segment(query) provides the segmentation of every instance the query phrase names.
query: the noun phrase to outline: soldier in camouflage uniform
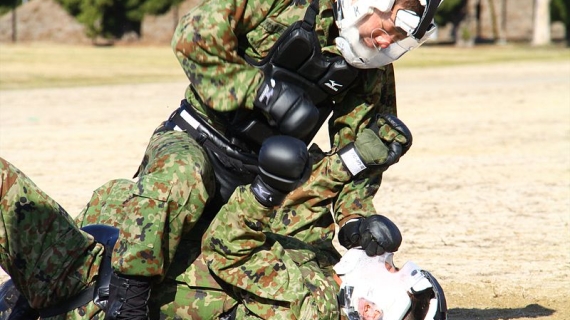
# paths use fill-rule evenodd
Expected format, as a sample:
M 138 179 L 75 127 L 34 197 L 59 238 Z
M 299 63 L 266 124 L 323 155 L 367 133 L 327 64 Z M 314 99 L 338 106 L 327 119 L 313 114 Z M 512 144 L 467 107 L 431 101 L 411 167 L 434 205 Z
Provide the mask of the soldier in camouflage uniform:
M 154 285 L 150 301 L 152 318 L 171 319 L 214 319 L 232 315 L 236 319 L 338 319 L 340 315 L 336 299 L 338 285 L 333 281 L 330 254 L 294 238 L 270 232 L 270 221 L 275 219 L 275 211 L 257 202 L 250 188 L 241 185 L 232 196 L 232 206 L 224 206 L 209 228 L 204 243 L 206 254 L 200 255 L 200 232 L 190 233 L 182 240 L 173 265 L 163 281 Z M 125 179 L 112 180 L 96 190 L 90 202 L 74 222 L 56 202 L 44 193 L 25 175 L 5 160 L 0 158 L 0 169 L 2 174 L 0 206 L 2 214 L 0 229 L 0 265 L 12 276 L 12 280 L 34 309 L 39 309 L 42 315 L 50 312 L 50 307 L 65 302 L 95 283 L 103 254 L 102 246 L 77 226 L 100 224 L 119 226 L 125 217 L 123 207 L 139 186 L 136 182 Z M 93 301 L 53 319 L 99 319 L 103 314 Z M 224 277 L 239 284 L 234 288 L 213 275 L 208 267 L 208 262 L 217 268 L 239 265 L 243 273 L 228 272 Z M 226 244 L 222 253 L 207 243 Z M 231 259 L 224 256 L 229 252 L 234 252 Z
M 340 284 L 333 280 L 336 269 L 328 268 L 329 255 L 293 237 L 271 232 L 269 227 L 275 218 L 273 210 L 262 205 L 256 199 L 250 188 L 241 185 L 232 196 L 234 206 L 224 206 L 208 228 L 204 238 L 204 254 L 200 254 L 200 236 L 186 236 L 175 257 L 176 264 L 171 268 L 163 281 L 154 285 L 150 299 L 151 319 L 343 319 L 336 297 Z M 75 223 L 57 203 L 38 188 L 26 175 L 0 157 L 0 213 L 0 265 L 11 275 L 14 282 L 31 306 L 19 306 L 13 310 L 2 310 L 1 305 L 7 301 L 0 301 L 0 319 L 36 319 L 39 314 L 48 319 L 101 319 L 104 315 L 100 307 L 90 300 L 72 310 L 69 305 L 79 294 L 95 285 L 100 273 L 104 250 L 102 244 L 95 242 L 90 235 L 80 230 L 78 226 L 101 224 L 118 226 L 125 217 L 121 215 L 124 200 L 132 197 L 138 183 L 124 179 L 112 180 L 97 189 L 88 205 L 77 218 Z M 440 316 L 445 316 L 445 298 L 439 285 L 432 280 L 432 284 L 415 286 L 421 297 L 443 302 Z M 395 243 L 401 240 L 398 228 L 385 217 L 377 216 L 389 229 L 382 237 Z M 212 268 L 224 278 L 236 283 L 234 287 L 211 273 Z M 7 300 L 16 298 L 3 296 L 7 289 L 1 288 L 0 297 Z M 58 314 L 54 307 L 63 305 L 66 311 Z M 241 214 L 234 214 L 237 208 Z
M 257 318 L 272 319 L 305 319 L 337 319 L 339 315 L 335 297 L 339 287 L 333 282 L 330 254 L 294 238 L 280 235 L 269 230 L 269 221 L 275 218 L 273 210 L 257 202 L 250 188 L 241 185 L 232 196 L 232 206 L 224 206 L 208 230 L 206 243 L 226 243 L 225 250 L 235 251 L 234 260 L 217 258 L 218 252 L 210 252 L 205 257 L 200 255 L 201 233 L 206 224 L 197 225 L 193 232 L 186 234 L 174 258 L 176 262 L 169 270 L 163 281 L 154 285 L 150 301 L 152 318 L 170 319 L 213 319 L 231 314 L 237 319 Z M 141 191 L 139 183 L 125 179 L 113 180 L 97 189 L 86 207 L 74 222 L 56 202 L 40 190 L 26 175 L 0 157 L 0 168 L 2 173 L 0 206 L 2 214 L 0 226 L 0 265 L 12 276 L 12 280 L 34 309 L 38 309 L 41 315 L 49 314 L 50 308 L 68 300 L 95 283 L 101 263 L 103 252 L 102 245 L 94 241 L 92 237 L 77 227 L 101 223 L 118 227 L 125 218 L 124 203 Z M 212 275 L 206 262 L 214 260 L 217 266 L 239 264 L 244 268 L 244 273 L 231 275 L 239 285 L 234 287 Z M 97 319 L 102 316 L 101 309 L 92 302 L 53 318 L 55 319 Z M 236 210 L 244 214 L 235 214 Z
M 345 247 L 364 246 L 370 255 L 381 254 L 387 249 L 397 249 L 399 241 L 378 232 L 386 226 L 376 218 L 372 200 L 379 187 L 382 173 L 405 153 L 411 144 L 411 133 L 396 116 L 393 67 L 390 63 L 412 47 L 420 45 L 434 28 L 431 22 L 438 1 L 419 2 L 415 0 L 377 0 L 355 11 L 358 1 L 354 4 L 341 1 L 336 5 L 329 1 L 295 2 L 281 0 L 233 2 L 212 0 L 204 2 L 182 18 L 172 41 L 173 48 L 191 83 L 180 108 L 153 133 L 134 184 L 118 179 L 104 194 L 107 202 L 95 197 L 82 215 L 88 223 L 106 219 L 104 214 L 112 211 L 115 217 L 106 223 L 119 227 L 119 237 L 113 250 L 108 319 L 147 319 L 148 291 L 153 286 L 161 288 L 151 295 L 151 304 L 163 300 L 153 298 L 173 291 L 162 288 L 170 283 L 194 284 L 195 269 L 201 269 L 191 261 L 203 260 L 217 283 L 240 289 L 227 303 L 255 301 L 257 307 L 247 307 L 248 312 L 262 316 L 299 309 L 298 295 L 288 296 L 288 284 L 276 284 L 282 288 L 270 291 L 283 295 L 280 303 L 260 291 L 268 286 L 245 284 L 242 272 L 255 282 L 259 263 L 243 249 L 243 257 L 237 260 L 219 258 L 232 252 L 230 243 L 213 230 L 203 243 L 204 259 L 195 259 L 201 248 L 196 244 L 211 219 L 227 201 L 224 210 L 239 216 L 243 208 L 262 207 L 272 218 L 253 228 L 257 232 L 270 233 L 307 248 L 289 260 L 301 265 L 314 255 L 312 268 L 319 267 L 325 275 L 313 278 L 319 285 L 331 282 L 324 297 L 332 297 L 335 287 L 325 273 L 339 257 L 332 244 L 336 222 L 341 226 L 340 239 Z M 297 141 L 302 142 L 304 149 L 330 114 L 329 131 L 332 150 L 326 154 L 312 148 L 313 172 L 307 183 L 296 189 L 298 183 L 305 180 L 308 162 Z M 181 307 L 171 296 L 164 306 L 179 311 Z M 237 187 L 243 185 L 234 196 L 253 203 L 233 203 L 230 198 Z M 409 39 L 415 40 L 402 51 L 392 46 Z M 276 248 L 275 259 L 286 259 L 289 251 Z M 183 315 L 202 311 L 186 306 Z M 32 307 L 43 307 L 51 304 L 31 301 Z M 291 138 L 266 141 L 266 137 L 283 136 Z M 251 261 L 251 267 L 236 268 L 245 261 Z M 321 302 L 318 306 L 333 310 L 334 306 Z M 413 19 L 400 19 L 402 11 Z M 304 61 L 292 62 L 298 53 Z M 366 56 L 365 42 L 373 54 Z M 269 236 L 268 243 L 281 243 Z M 116 190 L 127 190 L 128 198 Z M 285 155 L 275 150 L 289 150 Z M 130 290 L 119 290 L 128 285 Z M 275 266 L 282 268 L 290 263 Z
M 239 299 L 255 315 L 272 318 L 284 309 L 298 316 L 305 303 L 316 303 L 311 297 L 333 297 L 336 287 L 330 277 L 330 269 L 340 256 L 332 244 L 336 222 L 340 227 L 339 241 L 346 247 L 363 246 L 370 255 L 381 254 L 388 249 L 396 251 L 400 241 L 378 231 L 389 229 L 377 217 L 372 200 L 380 185 L 382 172 L 399 159 L 411 145 L 411 134 L 404 124 L 396 118 L 395 87 L 392 61 L 423 41 L 435 30 L 431 22 L 439 1 L 365 1 L 361 7 L 358 1 L 204 1 L 181 19 L 173 37 L 172 46 L 190 82 L 182 105 L 163 126 L 173 135 L 181 129 L 201 142 L 206 135 L 211 141 L 226 140 L 225 145 L 209 148 L 208 139 L 203 144 L 216 174 L 216 195 L 204 212 L 221 203 L 227 203 L 223 210 L 241 217 L 241 207 L 258 207 L 260 202 L 266 209 L 256 208 L 272 217 L 248 231 L 256 234 L 254 244 L 240 236 L 224 239 L 228 235 L 212 227 L 202 242 L 204 258 L 210 271 L 225 283 L 241 290 Z M 263 190 L 263 185 L 238 164 L 249 164 L 248 156 L 256 157 L 267 136 L 283 134 L 295 137 L 308 144 L 329 115 L 328 126 L 332 151 L 325 154 L 312 147 L 313 172 L 307 183 L 296 189 Z M 270 273 L 266 266 L 270 265 L 277 270 L 291 270 L 293 265 L 304 265 L 305 261 L 322 271 L 312 279 L 306 270 L 280 276 L 278 271 Z M 335 299 L 317 303 L 321 309 L 316 318 L 334 317 Z M 299 290 L 299 295 L 291 295 L 300 278 L 307 279 L 306 288 L 320 288 L 323 292 Z M 354 41 L 350 26 L 358 26 L 358 44 L 365 37 L 370 50 L 363 50 Z M 255 197 L 240 196 L 241 187 L 230 197 L 236 186 L 249 184 Z M 248 254 L 257 250 L 255 246 L 270 248 L 267 255 L 256 260 Z M 285 179 L 295 179 L 284 172 L 274 169 L 275 175 Z M 245 219 L 248 227 L 261 217 L 251 213 L 255 218 Z M 405 51 L 398 51 L 398 42 L 411 40 L 403 45 Z M 261 175 L 266 164 L 261 158 L 255 165 L 262 166 Z M 227 218 L 214 220 L 223 224 L 234 220 Z M 339 31 L 337 25 L 343 25 L 349 35 Z M 373 53 L 365 58 L 358 55 L 363 51 Z M 230 224 L 227 230 L 241 230 Z M 237 152 L 224 154 L 229 147 Z M 340 46 L 342 39 L 351 44 Z M 287 241 L 287 246 L 273 237 Z M 286 302 L 275 306 L 274 300 Z M 236 198 L 250 204 L 234 202 Z

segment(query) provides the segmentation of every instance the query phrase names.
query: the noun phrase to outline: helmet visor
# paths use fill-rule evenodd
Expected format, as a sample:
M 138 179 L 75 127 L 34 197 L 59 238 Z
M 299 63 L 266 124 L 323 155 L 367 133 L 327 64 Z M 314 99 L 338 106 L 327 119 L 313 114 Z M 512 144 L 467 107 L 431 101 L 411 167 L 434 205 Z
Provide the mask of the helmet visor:
M 406 53 L 422 45 L 426 41 L 428 40 L 430 36 L 434 33 L 436 29 L 435 25 L 432 26 L 426 33 L 422 39 L 416 39 L 411 35 L 401 40 L 391 44 L 391 45 L 384 49 L 382 49 L 383 53 L 388 56 L 394 61 L 398 59 Z

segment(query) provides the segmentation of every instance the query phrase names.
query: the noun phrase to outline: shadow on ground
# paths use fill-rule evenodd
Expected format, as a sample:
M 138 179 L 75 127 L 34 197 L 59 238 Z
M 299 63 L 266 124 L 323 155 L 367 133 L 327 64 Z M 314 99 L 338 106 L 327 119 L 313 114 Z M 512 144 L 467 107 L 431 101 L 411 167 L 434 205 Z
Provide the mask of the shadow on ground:
M 448 313 L 449 319 L 472 320 L 500 320 L 498 319 L 504 320 L 526 318 L 535 318 L 551 316 L 557 311 L 549 309 L 537 304 L 530 304 L 523 308 L 501 308 L 479 309 L 454 308 L 450 309 Z

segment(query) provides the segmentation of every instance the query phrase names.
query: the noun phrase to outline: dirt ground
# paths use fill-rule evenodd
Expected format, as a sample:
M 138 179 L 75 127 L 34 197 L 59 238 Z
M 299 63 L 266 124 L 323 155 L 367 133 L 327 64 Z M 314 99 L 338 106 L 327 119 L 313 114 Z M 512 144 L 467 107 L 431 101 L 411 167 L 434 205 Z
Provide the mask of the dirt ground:
M 433 273 L 446 291 L 450 319 L 570 319 L 570 59 L 565 61 L 397 70 L 399 115 L 409 126 L 414 134 L 414 146 L 403 159 L 386 173 L 381 191 L 375 199 L 378 211 L 394 220 L 402 230 L 404 242 L 396 258 L 399 265 L 410 259 Z M 0 91 L 0 155 L 20 168 L 73 215 L 77 214 L 94 189 L 109 179 L 132 176 L 141 158 L 149 137 L 156 125 L 174 110 L 183 94 L 185 81 L 173 83 L 105 86 L 79 88 Z M 322 147 L 327 148 L 323 134 L 316 139 Z

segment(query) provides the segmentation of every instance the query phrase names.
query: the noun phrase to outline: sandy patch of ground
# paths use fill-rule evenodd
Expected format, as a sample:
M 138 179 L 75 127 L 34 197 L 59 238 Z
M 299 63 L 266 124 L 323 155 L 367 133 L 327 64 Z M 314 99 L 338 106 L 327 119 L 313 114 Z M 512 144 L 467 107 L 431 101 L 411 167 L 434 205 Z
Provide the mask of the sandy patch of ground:
M 414 132 L 414 146 L 400 162 L 388 171 L 376 203 L 378 211 L 394 220 L 402 229 L 404 241 L 396 261 L 412 260 L 433 273 L 445 288 L 452 319 L 570 319 L 570 233 L 570 60 L 562 62 L 542 62 L 402 70 L 397 72 L 400 116 Z M 131 177 L 139 163 L 151 132 L 177 105 L 183 94 L 185 82 L 156 84 L 104 86 L 83 88 L 0 91 L 0 155 L 20 168 L 73 215 L 77 214 L 95 188 L 112 178 Z M 321 134 L 317 141 L 326 141 Z

